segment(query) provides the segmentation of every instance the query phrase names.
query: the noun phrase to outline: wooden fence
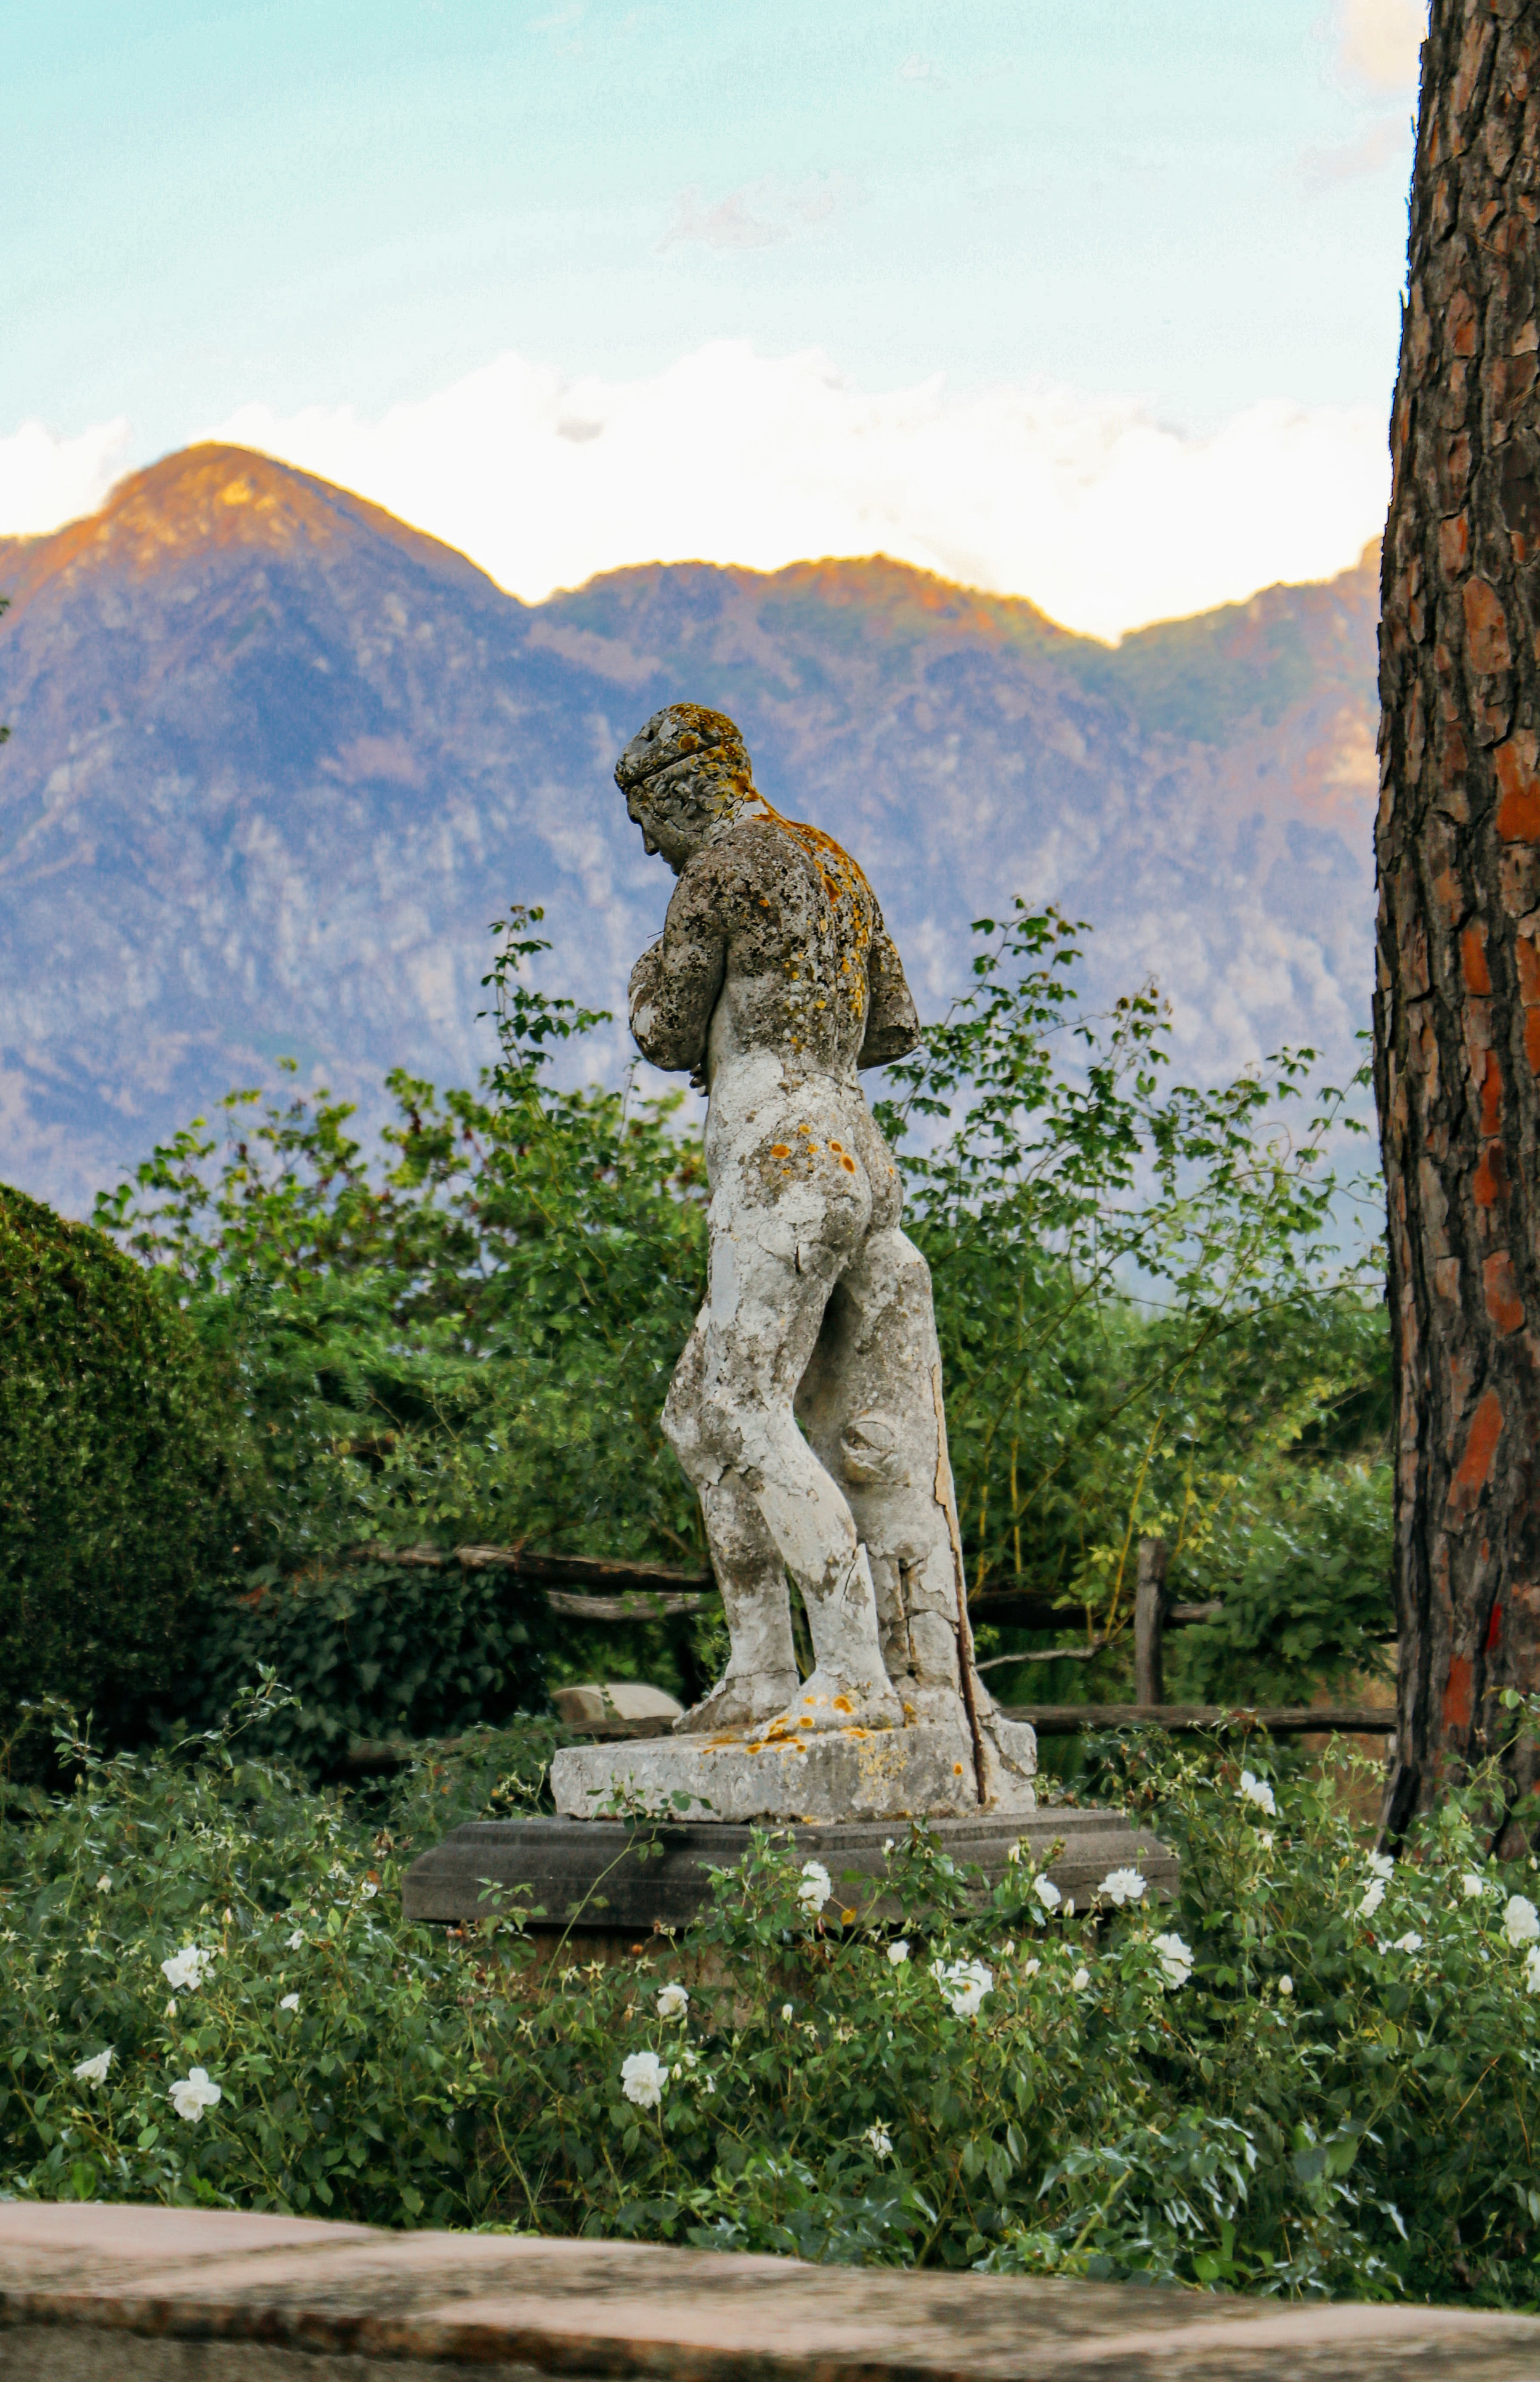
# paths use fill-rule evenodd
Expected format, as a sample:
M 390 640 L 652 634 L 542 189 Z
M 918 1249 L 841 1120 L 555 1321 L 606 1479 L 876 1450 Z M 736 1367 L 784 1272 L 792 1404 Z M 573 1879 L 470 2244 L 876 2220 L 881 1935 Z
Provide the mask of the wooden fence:
M 1271 1707 L 1169 1705 L 1164 1700 L 1164 1642 L 1167 1630 L 1221 1618 L 1224 1602 L 1173 1602 L 1166 1592 L 1167 1552 L 1163 1540 L 1149 1537 L 1139 1541 L 1134 1607 L 1135 1701 L 1130 1704 L 1020 1704 L 1002 1707 L 1008 1717 L 1031 1723 L 1041 1736 L 1150 1725 L 1179 1733 L 1228 1733 L 1392 1735 L 1396 1726 L 1393 1710 L 1363 1704 Z M 515 1546 L 467 1545 L 447 1551 L 429 1545 L 397 1550 L 369 1542 L 351 1549 L 352 1560 L 418 1568 L 504 1569 L 544 1589 L 549 1609 L 580 1622 L 604 1625 L 654 1620 L 679 1623 L 720 1600 L 711 1572 L 627 1560 L 547 1554 Z M 1062 1630 L 1071 1614 L 1040 1596 L 1008 1589 L 980 1595 L 969 1605 L 972 1624 Z M 609 1724 L 606 1735 L 657 1733 L 652 1724 Z M 1002 1663 L 1054 1659 L 1053 1649 L 997 1659 Z M 1112 1640 L 1105 1635 L 1088 1652 Z M 1061 1651 L 1082 1660 L 1080 1649 Z

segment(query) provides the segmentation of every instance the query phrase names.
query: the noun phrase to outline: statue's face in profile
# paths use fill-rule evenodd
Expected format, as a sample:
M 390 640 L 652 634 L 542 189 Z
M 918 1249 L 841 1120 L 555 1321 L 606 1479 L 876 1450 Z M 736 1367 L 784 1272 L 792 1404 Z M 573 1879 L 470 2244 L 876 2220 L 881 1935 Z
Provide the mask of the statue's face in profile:
M 712 835 L 728 827 L 755 796 L 750 757 L 735 724 L 725 716 L 693 704 L 674 705 L 655 714 L 624 749 L 615 773 L 625 796 L 629 816 L 641 831 L 646 852 L 663 855 L 676 875 Z
M 646 781 L 629 788 L 625 795 L 629 816 L 641 831 L 645 851 L 651 855 L 661 854 L 677 875 L 703 841 L 703 825 L 692 819 L 681 818 L 677 804 L 650 796 Z

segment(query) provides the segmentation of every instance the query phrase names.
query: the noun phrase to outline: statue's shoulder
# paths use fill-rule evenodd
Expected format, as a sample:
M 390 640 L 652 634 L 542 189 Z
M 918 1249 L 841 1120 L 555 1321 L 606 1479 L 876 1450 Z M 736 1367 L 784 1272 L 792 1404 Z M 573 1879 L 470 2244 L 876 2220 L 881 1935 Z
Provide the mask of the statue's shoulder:
M 736 895 L 763 894 L 774 884 L 783 886 L 788 878 L 799 878 L 806 870 L 807 856 L 801 847 L 782 832 L 782 823 L 773 818 L 755 817 L 736 821 L 728 831 L 695 852 L 679 875 L 678 891 L 689 889 L 691 901 L 731 899 Z
M 880 918 L 874 896 L 861 866 L 831 836 L 814 826 L 785 817 L 766 804 L 765 814 L 737 821 L 729 835 L 710 849 L 718 854 L 737 853 L 739 867 L 761 878 L 767 873 L 783 879 L 789 876 L 819 888 L 831 902 L 849 901 Z

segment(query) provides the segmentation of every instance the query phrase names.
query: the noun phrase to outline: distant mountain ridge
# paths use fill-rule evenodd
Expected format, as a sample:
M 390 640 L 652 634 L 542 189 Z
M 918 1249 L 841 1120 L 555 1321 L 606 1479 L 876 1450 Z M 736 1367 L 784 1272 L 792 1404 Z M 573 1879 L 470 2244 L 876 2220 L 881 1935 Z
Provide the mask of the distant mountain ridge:
M 203 445 L 125 480 L 99 513 L 44 538 L 0 540 L 0 717 L 13 727 L 0 770 L 0 1175 L 77 1211 L 177 1123 L 291 1054 L 306 1074 L 368 1099 L 389 1064 L 463 1082 L 489 1052 L 480 1010 L 491 922 L 514 900 L 545 906 L 553 983 L 621 1013 L 629 964 L 660 922 L 672 880 L 633 839 L 609 775 L 621 743 L 659 704 L 681 695 L 728 710 L 743 726 L 767 793 L 851 847 L 877 888 L 927 1015 L 965 982 L 971 920 L 1025 894 L 1092 920 L 1091 990 L 1111 993 L 1153 973 L 1172 1000 L 1182 1066 L 1213 1074 L 1287 1040 L 1314 1042 L 1340 1074 L 1367 1011 L 1371 943 L 1376 581 L 1373 556 L 1329 583 L 1288 587 L 1106 645 L 1061 629 L 1028 602 L 966 590 L 886 559 L 811 562 L 769 574 L 702 565 L 639 566 L 527 608 L 457 554 L 358 497 L 252 452 Z M 593 1053 L 613 1074 L 628 1055 L 619 1026 Z

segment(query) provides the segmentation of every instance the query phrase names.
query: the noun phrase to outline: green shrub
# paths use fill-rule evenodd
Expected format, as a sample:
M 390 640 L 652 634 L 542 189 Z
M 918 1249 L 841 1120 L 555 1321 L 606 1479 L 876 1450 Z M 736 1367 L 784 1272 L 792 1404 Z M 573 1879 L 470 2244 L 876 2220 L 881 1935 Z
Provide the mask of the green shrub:
M 387 1829 L 216 1736 L 186 1758 L 101 1758 L 71 1742 L 72 1793 L 14 1795 L 0 1838 L 0 2188 L 21 2194 L 232 2205 L 404 2224 L 499 2224 L 862 2260 L 1156 2278 L 1257 2290 L 1540 2305 L 1540 2202 L 1530 2149 L 1540 2125 L 1540 1970 L 1533 1869 L 1486 1859 L 1476 1824 L 1489 1781 L 1451 1800 L 1385 1878 L 1354 1833 L 1350 1780 L 1251 1777 L 1228 1758 L 1137 1741 L 1117 1756 L 1129 1795 L 1181 1849 L 1184 1876 L 1175 1909 L 1132 1902 L 1101 1919 L 1044 1904 L 1029 1860 L 985 1897 L 921 1829 L 893 1846 L 888 1872 L 903 1930 L 850 1928 L 776 1841 L 763 1836 L 683 1944 L 621 1966 L 537 1969 L 511 1915 L 457 1934 L 403 1924 L 396 1897 L 408 1836 L 467 1808 L 442 1763 L 408 1780 Z M 528 1793 L 551 1735 L 480 1737 L 467 1758 L 474 1796 L 502 1812 Z M 660 1995 L 677 1952 L 713 1952 L 728 1984 Z
M 202 1584 L 215 1568 L 229 1572 L 237 1531 L 231 1490 L 239 1474 L 238 1421 L 226 1371 L 202 1350 L 164 1280 L 150 1277 L 95 1231 L 66 1221 L 17 1190 L 0 1185 L 0 1713 L 10 1736 L 19 1699 L 54 1692 L 97 1710 L 105 1729 L 117 1734 L 164 1688 L 179 1664 Z
M 477 1094 L 391 1075 L 396 1115 L 372 1152 L 348 1133 L 349 1109 L 326 1096 L 230 1094 L 221 1139 L 196 1121 L 98 1204 L 97 1221 L 177 1288 L 210 1356 L 236 1369 L 260 1470 L 241 1532 L 243 1576 L 218 1602 L 182 1708 L 206 1722 L 258 1662 L 294 1684 L 304 1708 L 278 1722 L 280 1750 L 315 1768 L 349 1735 L 456 1729 L 537 1701 L 542 1676 L 647 1676 L 691 1701 L 720 1665 L 722 1620 L 544 1643 L 544 1607 L 513 1599 L 505 1576 L 404 1578 L 358 1566 L 357 1546 L 519 1542 L 551 1551 L 703 1563 L 700 1508 L 658 1427 L 666 1389 L 704 1286 L 704 1156 L 667 1099 L 556 1088 L 546 1062 L 595 1019 L 538 991 L 532 972 L 546 946 L 516 912 L 490 976 L 503 1056 Z M 1206 1091 L 1168 1081 L 1167 1020 L 1149 987 L 1101 1020 L 1074 1024 L 1078 929 L 1018 906 L 1003 926 L 983 921 L 972 987 L 889 1081 L 899 1100 L 882 1111 L 906 1179 L 907 1222 L 933 1268 L 954 1467 L 982 1653 L 1002 1699 L 1106 1701 L 1131 1689 L 1133 1546 L 1144 1532 L 1167 1537 L 1175 1595 L 1225 1600 L 1224 1624 L 1178 1640 L 1172 1668 L 1190 1694 L 1298 1697 L 1363 1669 L 1390 1628 L 1385 1311 L 1332 1246 L 1343 1191 L 1326 1161 L 1348 1124 L 1343 1095 L 1324 1088 L 1285 1133 L 1309 1086 L 1302 1052 Z M 986 1598 L 1003 1587 L 1058 1602 L 1063 1632 L 996 1623 Z
M 545 1705 L 544 1662 L 559 1628 L 542 1594 L 505 1570 L 413 1569 L 363 1562 L 332 1568 L 319 1563 L 295 1575 L 273 1574 L 238 1591 L 227 1591 L 195 1658 L 177 1682 L 183 1710 L 204 1716 L 227 1709 L 243 1681 L 267 1667 L 291 1682 L 297 1701 L 273 1711 L 259 1725 L 262 1750 L 287 1757 L 313 1778 L 333 1773 L 354 1739 L 444 1738 Z

